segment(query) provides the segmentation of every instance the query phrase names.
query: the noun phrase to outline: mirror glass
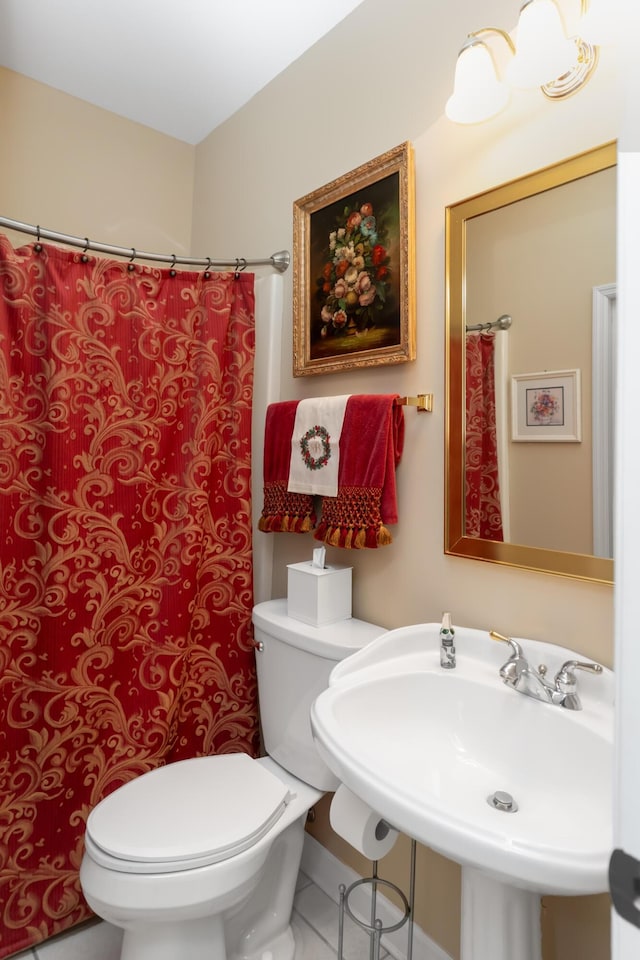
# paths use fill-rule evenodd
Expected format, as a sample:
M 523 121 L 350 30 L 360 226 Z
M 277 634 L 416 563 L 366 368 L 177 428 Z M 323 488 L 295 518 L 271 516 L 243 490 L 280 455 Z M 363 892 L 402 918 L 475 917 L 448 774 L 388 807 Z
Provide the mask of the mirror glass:
M 616 168 L 616 144 L 607 144 L 446 208 L 447 348 L 446 553 L 605 582 L 613 582 L 612 520 L 616 288 Z

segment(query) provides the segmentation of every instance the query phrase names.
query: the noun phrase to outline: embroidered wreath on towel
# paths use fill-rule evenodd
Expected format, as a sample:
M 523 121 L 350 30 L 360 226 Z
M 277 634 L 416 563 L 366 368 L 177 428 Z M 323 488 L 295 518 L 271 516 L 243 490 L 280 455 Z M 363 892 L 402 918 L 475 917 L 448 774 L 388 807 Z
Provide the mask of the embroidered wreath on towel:
M 300 441 L 301 453 L 306 467 L 310 470 L 316 470 L 320 469 L 326 465 L 331 456 L 330 440 L 330 436 L 326 428 L 316 425 L 306 432 Z

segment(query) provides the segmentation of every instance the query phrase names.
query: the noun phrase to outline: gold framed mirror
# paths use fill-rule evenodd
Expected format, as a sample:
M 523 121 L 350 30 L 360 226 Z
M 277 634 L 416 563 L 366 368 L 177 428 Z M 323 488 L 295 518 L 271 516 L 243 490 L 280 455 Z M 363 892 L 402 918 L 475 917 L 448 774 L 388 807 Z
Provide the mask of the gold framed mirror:
M 615 318 L 615 143 L 609 143 L 446 207 L 446 348 L 445 553 L 586 580 L 613 583 L 611 500 Z M 606 310 L 598 312 L 604 297 Z

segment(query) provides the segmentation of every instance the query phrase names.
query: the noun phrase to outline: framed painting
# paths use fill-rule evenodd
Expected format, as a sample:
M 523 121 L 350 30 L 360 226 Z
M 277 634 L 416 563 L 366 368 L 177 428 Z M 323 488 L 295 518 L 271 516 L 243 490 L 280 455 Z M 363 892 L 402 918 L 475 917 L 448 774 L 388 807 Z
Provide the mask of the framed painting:
M 581 442 L 580 385 L 580 370 L 561 370 L 512 376 L 512 441 Z
M 413 150 L 406 142 L 294 202 L 294 230 L 293 373 L 295 377 L 388 364 L 396 364 L 415 359 L 414 184 Z

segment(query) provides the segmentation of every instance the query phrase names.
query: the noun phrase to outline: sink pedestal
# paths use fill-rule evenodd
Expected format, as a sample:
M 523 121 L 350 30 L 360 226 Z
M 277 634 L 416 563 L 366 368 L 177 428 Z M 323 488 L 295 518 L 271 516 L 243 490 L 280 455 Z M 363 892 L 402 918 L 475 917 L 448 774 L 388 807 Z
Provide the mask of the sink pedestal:
M 540 897 L 535 893 L 503 883 L 474 868 L 462 866 L 461 937 L 461 960 L 541 960 Z

